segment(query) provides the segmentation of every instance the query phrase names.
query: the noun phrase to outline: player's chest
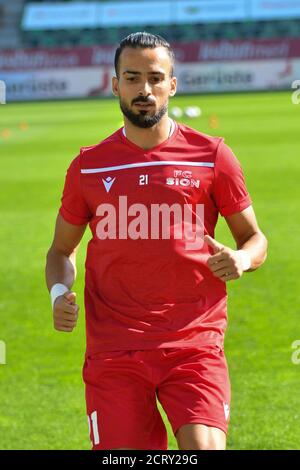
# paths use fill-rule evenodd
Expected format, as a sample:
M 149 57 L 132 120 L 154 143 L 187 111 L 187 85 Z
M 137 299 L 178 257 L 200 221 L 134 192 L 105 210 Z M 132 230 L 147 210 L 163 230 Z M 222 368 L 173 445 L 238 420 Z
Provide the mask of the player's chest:
M 214 176 L 214 168 L 212 162 L 194 159 L 181 159 L 171 160 L 146 158 L 148 159 L 120 164 L 104 165 L 102 167 L 82 169 L 81 179 L 85 196 L 90 207 L 94 212 L 100 203 L 108 203 L 113 204 L 117 202 L 120 196 L 125 196 L 132 203 L 140 203 L 148 205 L 152 203 L 204 203 L 211 194 Z

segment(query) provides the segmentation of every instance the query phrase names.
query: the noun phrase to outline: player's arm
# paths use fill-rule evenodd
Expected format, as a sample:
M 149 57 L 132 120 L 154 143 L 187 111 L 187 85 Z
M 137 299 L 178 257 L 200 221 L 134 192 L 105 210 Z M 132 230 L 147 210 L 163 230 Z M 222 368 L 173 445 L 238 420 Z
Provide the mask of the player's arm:
M 47 254 L 46 271 L 46 281 L 49 292 L 51 291 L 52 287 L 58 284 L 66 286 L 66 292 L 55 299 L 53 306 L 53 310 L 54 328 L 61 331 L 71 332 L 76 325 L 77 321 L 79 308 L 76 304 L 76 295 L 71 289 L 76 277 L 76 253 L 86 228 L 87 224 L 81 225 L 74 225 L 66 222 L 62 216 L 58 215 L 56 222 L 54 237 L 52 244 Z M 58 289 L 64 286 L 57 286 Z
M 225 217 L 226 221 L 235 240 L 237 249 L 235 250 L 225 246 L 209 236 L 205 236 L 204 241 L 214 249 L 214 254 L 208 260 L 208 266 L 215 276 L 226 282 L 230 280 L 237 279 L 245 272 L 250 272 L 259 268 L 264 262 L 267 256 L 267 240 L 265 236 L 259 228 L 254 211 L 252 206 L 249 207 L 240 212 Z
M 265 236 L 259 228 L 252 205 L 247 208 L 239 213 L 234 214 L 225 218 L 227 223 L 235 240 L 237 249 L 246 251 L 250 257 L 251 261 L 251 266 L 247 271 L 251 272 L 259 268 L 264 262 L 267 256 L 267 240 Z

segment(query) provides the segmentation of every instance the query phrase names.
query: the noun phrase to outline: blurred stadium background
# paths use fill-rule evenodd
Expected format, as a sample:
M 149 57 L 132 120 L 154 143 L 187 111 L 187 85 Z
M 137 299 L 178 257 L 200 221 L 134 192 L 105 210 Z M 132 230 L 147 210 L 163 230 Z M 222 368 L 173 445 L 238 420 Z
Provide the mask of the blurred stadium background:
M 261 270 L 254 274 L 246 275 L 237 283 L 229 283 L 229 326 L 225 343 L 232 384 L 232 407 L 228 449 L 300 449 L 299 405 L 300 367 L 297 352 L 291 344 L 300 338 L 299 323 L 299 181 L 300 108 L 297 97 L 292 101 L 292 84 L 300 78 L 300 0 L 204 0 L 74 1 L 56 2 L 17 0 L 0 0 L 0 103 L 0 210 L 0 449 L 89 449 L 81 369 L 84 351 L 83 287 L 85 246 L 90 234 L 85 235 L 78 258 L 78 276 L 75 286 L 81 308 L 81 319 L 75 332 L 69 336 L 53 331 L 49 300 L 44 281 L 45 254 L 50 245 L 66 169 L 80 147 L 97 143 L 123 124 L 116 98 L 112 98 L 110 88 L 115 47 L 122 38 L 132 32 L 145 30 L 165 37 L 174 47 L 177 61 L 176 72 L 179 82 L 179 94 L 170 102 L 170 108 L 198 107 L 202 112 L 193 118 L 183 114 L 179 120 L 205 133 L 224 136 L 242 163 L 247 183 L 261 227 L 269 239 L 269 258 Z M 215 237 L 224 243 L 234 247 L 225 222 L 220 220 Z M 169 449 L 176 449 L 176 443 L 165 415 L 161 409 L 169 432 Z
M 175 47 L 177 61 L 176 73 L 179 79 L 179 93 L 188 93 L 275 89 L 289 88 L 293 78 L 300 77 L 300 5 L 298 0 L 291 0 L 287 3 L 279 0 L 191 0 L 97 1 L 33 2 L 21 0 L 0 0 L 1 51 L 0 56 L 1 79 L 7 83 L 7 100 L 25 100 L 79 97 L 87 97 L 93 95 L 106 96 L 111 94 L 110 81 L 115 45 L 130 32 L 144 30 L 162 35 Z

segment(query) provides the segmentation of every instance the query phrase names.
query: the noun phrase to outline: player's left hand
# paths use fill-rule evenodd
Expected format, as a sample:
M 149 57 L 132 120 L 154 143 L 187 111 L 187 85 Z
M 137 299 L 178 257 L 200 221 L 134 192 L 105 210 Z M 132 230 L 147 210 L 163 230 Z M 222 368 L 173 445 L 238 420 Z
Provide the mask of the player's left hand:
M 237 279 L 241 277 L 243 273 L 243 266 L 241 258 L 237 251 L 225 246 L 214 239 L 208 235 L 205 235 L 204 240 L 205 243 L 212 247 L 214 251 L 214 255 L 210 256 L 207 262 L 209 268 L 215 277 L 217 277 L 225 282 L 232 280 Z

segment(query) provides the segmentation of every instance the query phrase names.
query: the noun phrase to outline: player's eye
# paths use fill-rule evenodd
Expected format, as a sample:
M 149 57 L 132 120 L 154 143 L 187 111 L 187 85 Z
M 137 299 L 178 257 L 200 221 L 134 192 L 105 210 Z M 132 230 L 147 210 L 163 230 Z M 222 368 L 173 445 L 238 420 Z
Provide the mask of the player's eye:
M 153 85 L 157 85 L 161 83 L 163 83 L 164 79 L 164 77 L 162 76 L 156 76 L 158 77 L 153 77 L 152 81 Z

